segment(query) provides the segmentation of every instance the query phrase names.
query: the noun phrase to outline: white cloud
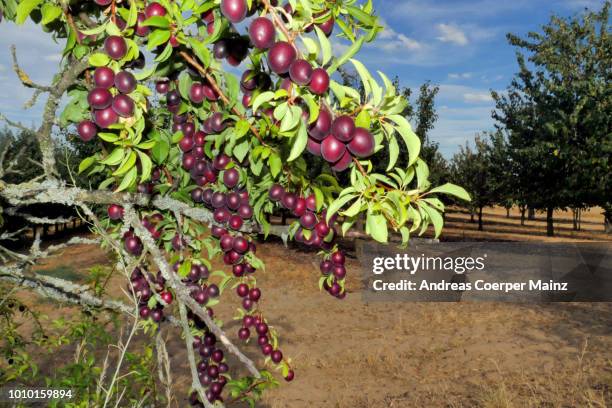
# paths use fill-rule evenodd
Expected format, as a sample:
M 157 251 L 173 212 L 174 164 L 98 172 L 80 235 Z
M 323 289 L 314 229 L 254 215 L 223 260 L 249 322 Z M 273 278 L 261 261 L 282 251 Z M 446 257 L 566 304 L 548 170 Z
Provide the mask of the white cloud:
M 381 19 L 380 23 L 386 28 L 379 34 L 376 46 L 379 47 L 388 52 L 400 52 L 404 50 L 414 51 L 419 50 L 424 46 L 420 42 L 405 35 L 405 34 L 397 32 Z
M 473 74 L 470 72 L 467 72 L 463 73 L 449 73 L 448 76 L 449 79 L 468 79 L 472 78 Z
M 442 23 L 437 25 L 437 28 L 440 34 L 437 39 L 443 42 L 448 42 L 463 46 L 467 45 L 469 42 L 467 35 L 463 31 L 462 29 L 455 25 Z
M 493 99 L 490 93 L 473 93 L 469 92 L 462 95 L 465 102 L 478 103 L 488 103 L 493 101 Z
M 455 107 L 455 106 L 464 104 L 481 105 L 488 105 L 492 108 L 494 105 L 490 90 L 486 88 L 452 84 L 440 84 L 440 90 L 438 99 L 440 104 L 442 104 Z

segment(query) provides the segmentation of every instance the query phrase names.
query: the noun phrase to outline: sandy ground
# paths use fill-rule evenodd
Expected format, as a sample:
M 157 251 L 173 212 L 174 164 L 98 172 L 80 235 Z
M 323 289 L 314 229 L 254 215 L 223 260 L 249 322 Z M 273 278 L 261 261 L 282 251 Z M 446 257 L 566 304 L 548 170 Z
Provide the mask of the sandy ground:
M 296 247 L 286 248 L 278 241 L 259 245 L 257 254 L 266 262 L 266 271 L 258 272 L 258 283 L 263 292 L 261 306 L 267 318 L 279 331 L 284 354 L 292 358 L 296 373 L 295 381 L 288 384 L 281 380 L 281 387 L 267 393 L 258 406 L 270 408 L 331 407 L 612 407 L 612 303 L 542 304 L 538 305 L 498 303 L 364 303 L 361 297 L 357 258 L 349 257 L 347 269 L 354 271 L 348 281 L 349 295 L 344 301 L 338 301 L 319 291 L 317 286 L 318 272 L 315 253 L 303 251 Z M 81 272 L 94 265 L 108 262 L 99 247 L 81 246 L 69 249 L 61 256 L 45 261 L 41 268 L 46 269 L 69 265 Z M 180 391 L 189 381 L 185 352 L 182 341 L 175 331 L 166 334 L 175 374 L 177 405 L 183 407 L 187 404 Z M 501 230 L 505 222 L 510 230 L 503 230 L 495 237 L 503 240 L 516 238 L 521 231 L 515 219 L 505 220 L 505 210 L 489 210 L 485 228 Z M 237 323 L 230 320 L 238 301 L 232 291 L 224 293 L 225 305 L 218 308 L 217 315 L 226 322 L 225 327 L 237 342 Z M 583 218 L 583 228 L 593 229 L 572 237 L 571 217 L 566 239 L 604 240 L 597 214 Z M 449 214 L 448 235 L 461 232 L 475 236 L 467 214 Z M 247 353 L 259 363 L 263 363 L 256 344 L 246 346 Z M 51 318 L 66 313 L 68 309 L 45 306 Z M 530 221 L 529 233 L 542 229 L 541 221 Z M 531 239 L 529 235 L 520 235 L 519 239 Z M 118 279 L 112 286 L 118 288 L 121 283 Z

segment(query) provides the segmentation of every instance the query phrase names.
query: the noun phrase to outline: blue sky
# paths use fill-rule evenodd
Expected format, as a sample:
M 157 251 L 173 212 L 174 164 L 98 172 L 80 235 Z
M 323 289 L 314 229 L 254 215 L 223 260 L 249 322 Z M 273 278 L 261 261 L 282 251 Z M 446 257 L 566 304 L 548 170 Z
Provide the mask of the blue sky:
M 603 5 L 603 0 L 373 0 L 377 11 L 387 29 L 375 43 L 367 46 L 358 57 L 372 70 L 381 70 L 391 77 L 398 75 L 402 85 L 416 88 L 427 79 L 440 86 L 437 108 L 440 117 L 431 135 L 432 139 L 440 143 L 442 153 L 447 157 L 452 156 L 458 146 L 473 138 L 476 133 L 494 127 L 490 115 L 493 105 L 489 89 L 503 90 L 516 70 L 515 50 L 507 44 L 505 37 L 507 32 L 522 34 L 535 30 L 548 21 L 552 12 L 563 17 L 579 13 L 586 7 L 597 9 Z M 16 44 L 20 63 L 33 80 L 48 84 L 58 64 L 61 47 L 30 22 L 20 28 L 3 22 L 0 29 L 0 112 L 27 125 L 37 124 L 42 107 L 40 102 L 31 110 L 21 108 L 33 92 L 21 86 L 12 70 L 9 45 Z

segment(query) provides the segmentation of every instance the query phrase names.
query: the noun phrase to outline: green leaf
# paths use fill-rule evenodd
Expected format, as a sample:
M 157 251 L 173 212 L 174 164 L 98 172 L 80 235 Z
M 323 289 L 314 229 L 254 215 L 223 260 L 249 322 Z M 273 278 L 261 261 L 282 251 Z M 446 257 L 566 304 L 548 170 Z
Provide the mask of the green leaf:
M 414 133 L 410 124 L 403 116 L 397 115 L 390 115 L 389 118 L 392 121 L 397 125 L 396 129 L 404 141 L 408 150 L 409 154 L 409 159 L 408 166 L 410 166 L 416 162 L 419 156 L 421 147 L 421 142 L 418 136 Z
M 109 56 L 103 53 L 95 53 L 89 56 L 89 64 L 96 67 L 107 66 L 110 61 L 110 60 Z
M 143 152 L 139 150 L 135 151 L 137 152 L 140 162 L 141 166 L 141 172 L 142 170 L 140 181 L 142 183 L 148 180 L 150 177 L 152 169 L 152 162 L 149 156 Z
M 446 183 L 446 184 L 436 187 L 430 190 L 427 194 L 439 193 L 451 195 L 466 201 L 471 201 L 470 194 L 462 187 L 450 183 Z
M 438 238 L 442 230 L 443 224 L 443 219 L 441 214 L 435 209 L 431 207 L 426 203 L 421 201 L 422 202 L 418 202 L 420 208 L 424 210 L 428 216 L 434 227 L 435 237 Z
M 178 270 L 179 277 L 180 276 L 184 278 L 190 273 L 191 269 L 191 261 L 189 260 L 185 260 L 180 266 Z
M 320 111 L 319 104 L 310 94 L 306 94 L 301 97 L 307 102 L 307 103 L 309 110 L 309 124 L 314 123 L 317 119 L 319 115 Z
M 269 158 L 268 162 L 272 176 L 275 178 L 280 172 L 282 168 L 282 161 L 279 155 L 275 153 L 272 153 Z
M 327 211 L 326 216 L 326 222 L 329 223 L 329 221 L 334 214 L 350 201 L 356 198 L 358 196 L 354 194 L 347 194 L 345 195 L 341 195 L 339 198 L 332 202 Z
M 136 1 L 132 0 L 130 2 L 130 8 L 127 20 L 127 27 L 131 27 L 135 25 L 137 22 L 138 14 L 138 10 L 136 5 Z
M 106 24 L 106 32 L 108 35 L 115 36 L 121 36 L 121 32 L 116 24 L 112 22 L 112 20 Z
M 167 60 L 172 54 L 173 48 L 169 42 L 164 49 L 161 54 L 158 55 L 155 59 L 156 62 L 163 62 Z
M 304 44 L 309 54 L 315 56 L 318 54 L 318 47 L 315 41 L 312 39 L 308 37 L 303 37 L 301 36 L 300 38 Z
M 269 91 L 261 93 L 257 96 L 253 102 L 253 106 L 252 107 L 253 113 L 257 112 L 258 108 L 263 104 L 267 102 L 268 102 L 274 98 L 274 92 Z
M 207 68 L 210 64 L 211 59 L 210 52 L 206 46 L 206 45 L 199 41 L 195 38 L 190 37 L 188 40 L 190 46 L 204 67 Z
M 360 77 L 363 85 L 366 98 L 372 93 L 372 87 L 371 85 L 374 81 L 371 75 L 364 65 L 360 61 L 353 59 L 349 60 L 352 62 Z
M 91 156 L 82 160 L 79 166 L 78 172 L 79 174 L 86 170 L 88 168 L 95 163 L 95 156 Z
M 161 16 L 153 16 L 142 22 L 141 26 L 146 26 L 164 28 L 169 28 L 170 26 L 170 22 L 167 17 Z
M 41 9 L 42 18 L 41 20 L 41 24 L 46 25 L 54 21 L 62 15 L 62 9 L 59 7 L 50 3 L 44 3 Z
M 366 110 L 364 108 L 357 116 L 355 120 L 355 126 L 357 127 L 361 127 L 366 129 L 370 129 L 371 125 L 371 117 L 370 113 Z
M 315 29 L 321 48 L 322 53 L 321 54 L 322 59 L 321 62 L 322 65 L 326 65 L 330 60 L 332 56 L 332 49 L 331 44 L 329 40 L 325 34 L 319 27 L 315 25 Z
M 189 99 L 190 91 L 193 82 L 189 74 L 185 72 L 183 72 L 179 77 L 179 83 L 178 85 L 179 91 L 181 95 L 184 99 Z
M 149 34 L 148 39 L 148 49 L 151 50 L 155 49 L 156 47 L 169 41 L 171 34 L 169 30 L 158 29 Z
M 123 148 L 119 147 L 117 147 L 112 151 L 110 155 L 103 160 L 100 161 L 101 164 L 109 165 L 112 166 L 117 165 L 122 162 L 126 152 L 125 152 Z
M 129 170 L 135 166 L 137 157 L 136 153 L 134 151 L 130 151 L 128 155 L 123 161 L 121 165 L 113 174 L 115 176 L 119 176 L 124 174 Z
M 429 187 L 430 184 L 428 180 L 430 172 L 428 167 L 426 163 L 422 159 L 418 159 L 415 168 L 416 173 L 417 177 L 417 185 L 420 189 Z
M 17 8 L 17 12 L 15 22 L 20 25 L 23 24 L 32 11 L 42 3 L 42 0 L 24 0 L 19 3 Z
M 170 143 L 165 139 L 160 138 L 155 145 L 151 150 L 151 154 L 153 158 L 157 164 L 161 164 L 165 161 L 168 156 L 168 152 L 170 151 Z
M 354 56 L 355 56 L 362 46 L 365 39 L 366 38 L 362 36 L 349 47 L 343 55 L 339 58 L 335 59 L 331 66 L 327 70 L 328 74 L 332 74 L 337 71 L 338 68 L 343 65 L 348 61 Z
M 119 135 L 118 135 L 114 133 L 100 132 L 97 136 L 101 139 L 107 142 L 112 143 L 113 143 L 119 140 L 120 139 Z
M 119 192 L 124 190 L 128 188 L 135 183 L 137 176 L 137 170 L 135 166 L 128 171 L 128 172 L 123 178 L 123 179 L 121 183 L 115 192 Z
M 366 225 L 369 233 L 372 238 L 379 242 L 384 243 L 388 243 L 388 229 L 386 220 L 384 216 L 380 214 L 369 212 L 367 216 Z
M 239 162 L 242 162 L 246 156 L 249 152 L 250 148 L 250 144 L 248 140 L 246 140 L 233 148 L 233 155 L 237 158 Z
M 341 214 L 348 217 L 353 217 L 357 215 L 361 210 L 361 208 L 363 204 L 362 199 L 357 199 L 345 212 L 344 210 Z
M 397 141 L 397 139 L 393 136 L 390 137 L 388 146 L 389 150 L 389 162 L 388 166 L 386 170 L 388 173 L 394 167 L 397 161 L 399 154 L 399 147 Z
M 85 30 L 79 30 L 82 34 L 87 35 L 97 35 L 105 31 L 106 29 L 106 24 L 107 23 L 103 24 L 94 28 L 89 29 Z
M 241 119 L 236 123 L 235 128 L 235 133 L 234 135 L 236 140 L 237 140 L 244 136 L 250 129 L 249 121 Z
M 294 140 L 288 160 L 290 162 L 298 158 L 302 153 L 306 147 L 308 138 L 306 127 L 304 123 L 302 122 L 297 132 L 297 136 Z
M 356 7 L 347 5 L 346 9 L 349 13 L 352 16 L 359 21 L 370 27 L 375 25 L 376 21 L 376 17 L 367 13 Z

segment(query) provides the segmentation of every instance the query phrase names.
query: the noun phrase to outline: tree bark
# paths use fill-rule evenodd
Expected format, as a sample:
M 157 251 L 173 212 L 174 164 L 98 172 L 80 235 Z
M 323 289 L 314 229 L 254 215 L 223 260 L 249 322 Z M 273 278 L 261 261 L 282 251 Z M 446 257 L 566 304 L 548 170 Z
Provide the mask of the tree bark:
M 510 218 L 510 207 L 506 207 L 506 218 Z
M 483 230 L 483 206 L 479 207 L 478 220 L 478 230 L 481 231 Z
M 525 207 L 521 207 L 520 209 L 521 215 L 521 226 L 523 226 L 525 225 L 525 221 L 526 209 Z
M 612 234 L 612 207 L 606 207 L 604 213 L 604 231 L 608 234 Z
M 470 222 L 473 223 L 475 222 L 475 213 L 474 209 L 470 209 Z
M 529 207 L 528 210 L 528 220 L 535 220 L 535 209 L 531 207 Z
M 546 217 L 547 223 L 547 236 L 551 237 L 554 236 L 553 214 L 554 209 L 555 208 L 549 207 L 547 209 L 547 219 Z

